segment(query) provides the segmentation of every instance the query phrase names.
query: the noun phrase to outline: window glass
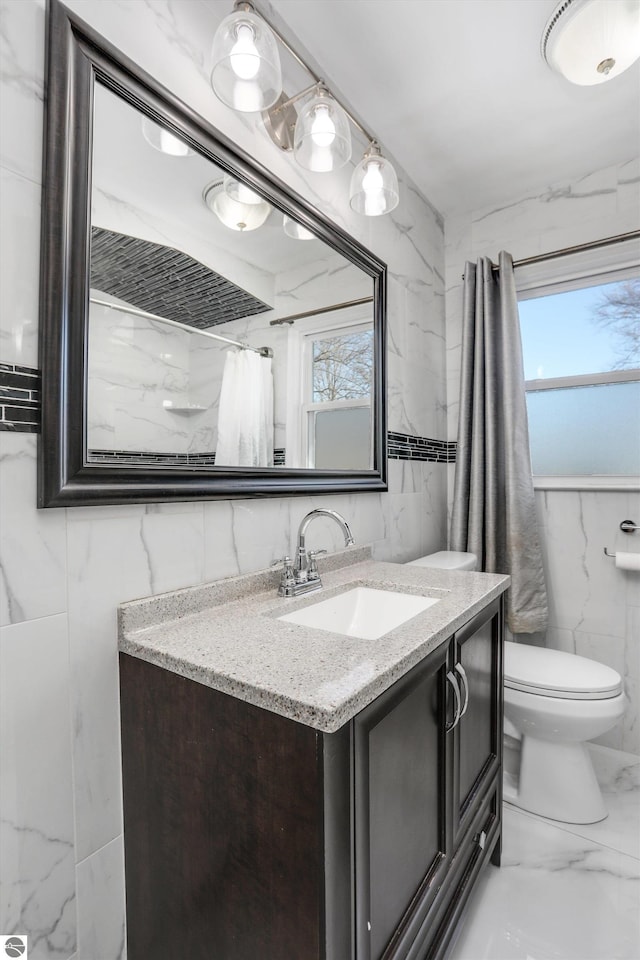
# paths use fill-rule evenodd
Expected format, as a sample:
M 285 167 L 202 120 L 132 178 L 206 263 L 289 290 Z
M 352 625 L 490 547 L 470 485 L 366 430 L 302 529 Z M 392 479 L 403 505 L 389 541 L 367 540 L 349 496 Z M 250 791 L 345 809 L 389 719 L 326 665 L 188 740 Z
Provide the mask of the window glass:
M 525 380 L 561 377 L 640 367 L 640 279 L 632 279 L 521 301 L 519 305 L 525 372 Z
M 612 383 L 528 392 L 527 399 L 532 465 L 534 474 L 542 476 L 571 476 L 594 475 L 640 476 L 640 381 L 626 383 Z
M 342 334 L 314 340 L 313 347 L 313 379 L 312 394 L 313 402 L 326 402 L 370 397 L 373 365 L 373 329 Z
M 640 472 L 640 277 L 524 300 L 519 304 L 527 398 L 532 465 L 534 476 L 639 476 Z M 557 381 L 545 388 L 544 380 Z
M 322 411 L 317 411 L 314 416 L 315 457 L 314 464 L 317 469 L 340 469 L 365 470 L 370 468 L 371 454 L 371 432 L 370 428 L 371 414 L 370 407 L 363 406 Z

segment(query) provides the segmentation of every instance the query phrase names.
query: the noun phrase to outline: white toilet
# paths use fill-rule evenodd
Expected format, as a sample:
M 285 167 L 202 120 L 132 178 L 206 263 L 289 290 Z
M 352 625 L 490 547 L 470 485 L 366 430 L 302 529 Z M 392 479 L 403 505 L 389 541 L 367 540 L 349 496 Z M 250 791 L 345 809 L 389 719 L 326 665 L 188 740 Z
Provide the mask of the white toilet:
M 505 718 L 521 737 L 520 769 L 517 789 L 505 790 L 505 800 L 526 810 L 545 817 L 569 823 L 590 823 L 605 819 L 607 813 L 585 743 L 607 732 L 623 717 L 626 701 L 620 675 L 608 666 L 570 653 L 508 641 L 505 645 L 504 667 L 505 677 L 504 702 Z M 477 558 L 473 553 L 442 551 L 410 561 L 414 565 L 453 570 L 476 570 Z
M 454 551 L 440 551 L 435 553 L 421 557 L 409 562 L 408 565 L 413 565 L 451 570 L 476 570 L 477 558 L 475 554 L 466 552 Z
M 608 666 L 570 653 L 508 641 L 505 645 L 505 716 L 522 736 L 518 787 L 516 791 L 505 791 L 505 799 L 527 811 L 556 820 L 572 823 L 593 823 L 605 818 L 607 813 L 585 743 L 607 732 L 621 719 L 626 706 L 620 674 Z

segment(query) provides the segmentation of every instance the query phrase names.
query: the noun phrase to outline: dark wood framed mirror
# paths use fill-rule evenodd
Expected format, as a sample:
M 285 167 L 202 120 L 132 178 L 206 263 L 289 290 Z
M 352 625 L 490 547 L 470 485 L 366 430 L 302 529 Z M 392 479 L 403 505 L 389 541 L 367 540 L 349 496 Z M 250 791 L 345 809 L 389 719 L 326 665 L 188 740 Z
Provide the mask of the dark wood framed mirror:
M 386 490 L 385 330 L 386 320 L 386 267 L 382 262 L 135 65 L 56 0 L 49 0 L 42 231 L 40 354 L 43 382 L 42 431 L 39 448 L 39 507 L 135 502 Z

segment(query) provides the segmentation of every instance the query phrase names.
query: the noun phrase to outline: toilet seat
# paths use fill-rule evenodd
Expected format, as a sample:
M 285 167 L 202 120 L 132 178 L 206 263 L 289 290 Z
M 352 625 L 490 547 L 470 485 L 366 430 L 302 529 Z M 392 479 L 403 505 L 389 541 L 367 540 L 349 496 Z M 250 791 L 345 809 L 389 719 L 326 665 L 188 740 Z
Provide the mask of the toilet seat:
M 616 671 L 605 665 L 574 654 L 508 641 L 505 645 L 505 687 L 545 697 L 581 700 L 602 700 L 619 696 L 622 691 L 622 679 Z

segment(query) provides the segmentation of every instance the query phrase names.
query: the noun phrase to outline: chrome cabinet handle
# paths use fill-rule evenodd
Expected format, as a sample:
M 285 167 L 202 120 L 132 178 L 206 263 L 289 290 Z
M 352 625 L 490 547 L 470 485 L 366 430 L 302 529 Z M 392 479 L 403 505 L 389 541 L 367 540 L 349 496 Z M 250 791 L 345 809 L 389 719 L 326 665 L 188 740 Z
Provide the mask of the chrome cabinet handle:
M 452 687 L 453 687 L 456 703 L 455 715 L 452 721 L 446 725 L 446 731 L 448 732 L 456 726 L 460 719 L 461 701 L 460 689 L 457 678 L 453 672 L 449 671 L 446 676 Z
M 464 716 L 467 710 L 469 702 L 469 686 L 467 676 L 462 664 L 459 662 L 455 665 L 454 670 L 460 675 L 464 689 L 464 702 L 460 714 L 460 719 Z

